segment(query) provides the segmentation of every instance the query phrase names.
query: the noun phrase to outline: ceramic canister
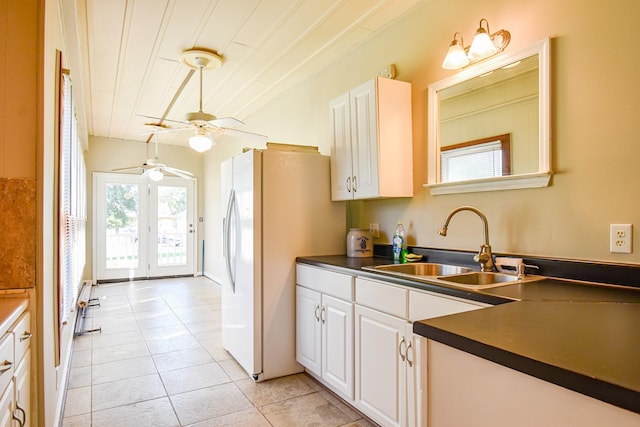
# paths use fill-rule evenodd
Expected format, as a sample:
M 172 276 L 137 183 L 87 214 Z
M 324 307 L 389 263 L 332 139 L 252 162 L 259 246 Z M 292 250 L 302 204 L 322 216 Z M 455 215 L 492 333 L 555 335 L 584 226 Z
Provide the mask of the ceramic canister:
M 347 236 L 347 257 L 373 257 L 373 238 L 371 233 L 368 229 L 358 228 L 351 228 Z

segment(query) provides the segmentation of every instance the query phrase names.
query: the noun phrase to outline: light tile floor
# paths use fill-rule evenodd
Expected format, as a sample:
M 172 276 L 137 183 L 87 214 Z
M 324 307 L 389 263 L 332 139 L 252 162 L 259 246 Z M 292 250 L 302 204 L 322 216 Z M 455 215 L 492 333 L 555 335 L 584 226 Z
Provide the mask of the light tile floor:
M 220 324 L 220 287 L 204 277 L 103 284 L 92 288 L 92 297 L 100 299 L 100 307 L 88 310 L 85 328 L 102 327 L 102 332 L 75 337 L 64 412 L 63 427 L 88 426 L 133 426 L 137 427 L 188 426 L 280 427 L 297 426 L 335 427 L 339 426 L 370 427 L 374 425 L 330 393 L 305 373 L 255 384 L 222 346 Z

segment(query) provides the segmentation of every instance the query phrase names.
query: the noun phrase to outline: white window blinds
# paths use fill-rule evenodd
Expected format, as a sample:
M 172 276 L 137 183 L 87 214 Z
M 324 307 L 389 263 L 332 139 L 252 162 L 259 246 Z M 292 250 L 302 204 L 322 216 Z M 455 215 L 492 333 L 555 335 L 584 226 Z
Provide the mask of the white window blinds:
M 61 222 L 60 251 L 61 255 L 60 264 L 60 293 L 60 313 L 62 324 L 68 322 L 74 307 L 81 283 L 83 270 L 85 265 L 86 197 L 86 171 L 82 149 L 77 134 L 77 125 L 73 109 L 73 98 L 72 85 L 69 77 L 66 73 L 64 77 L 62 123 L 60 146 L 60 190 Z

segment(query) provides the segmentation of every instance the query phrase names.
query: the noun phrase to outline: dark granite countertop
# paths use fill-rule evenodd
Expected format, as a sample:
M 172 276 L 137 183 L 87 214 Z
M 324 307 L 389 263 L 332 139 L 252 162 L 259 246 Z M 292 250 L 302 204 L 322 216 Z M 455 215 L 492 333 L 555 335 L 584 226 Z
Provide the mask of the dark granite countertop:
M 508 367 L 640 414 L 640 313 L 640 289 L 549 278 L 542 281 L 511 285 L 475 291 L 401 279 L 362 270 L 363 266 L 371 266 L 392 263 L 387 257 L 349 258 L 343 255 L 330 256 L 300 257 L 296 261 L 313 265 L 380 279 L 389 282 L 487 303 L 496 306 L 484 309 L 414 322 L 414 332 L 428 338 Z

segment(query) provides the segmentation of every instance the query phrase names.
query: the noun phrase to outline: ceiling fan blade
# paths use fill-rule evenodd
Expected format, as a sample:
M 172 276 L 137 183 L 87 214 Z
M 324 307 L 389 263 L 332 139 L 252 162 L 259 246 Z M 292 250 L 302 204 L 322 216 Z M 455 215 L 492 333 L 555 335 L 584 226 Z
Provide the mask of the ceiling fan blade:
M 176 168 L 168 166 L 164 166 L 163 164 L 162 168 L 167 170 L 168 171 L 172 172 L 176 172 L 191 176 L 193 176 L 193 174 L 191 172 Z
M 178 169 L 177 169 L 170 167 L 162 167 L 161 169 L 165 172 L 169 173 L 176 176 L 186 179 L 191 179 L 193 178 L 193 174 L 189 172 Z
M 223 118 L 217 118 L 208 122 L 210 124 L 217 127 L 230 128 L 232 128 L 243 125 L 245 124 L 241 121 L 232 117 L 225 117 Z
M 142 133 L 139 135 L 147 135 L 163 133 L 167 133 L 180 131 L 189 130 L 194 130 L 190 127 L 184 127 L 182 128 L 170 128 L 159 130 L 154 130 Z
M 131 170 L 140 169 L 144 170 L 147 169 L 146 165 L 140 165 L 138 166 L 134 166 L 118 168 L 112 169 L 113 172 L 120 171 Z
M 189 122 L 164 118 L 150 116 L 138 114 L 137 116 L 153 120 L 157 122 L 169 122 L 178 124 L 189 125 Z

